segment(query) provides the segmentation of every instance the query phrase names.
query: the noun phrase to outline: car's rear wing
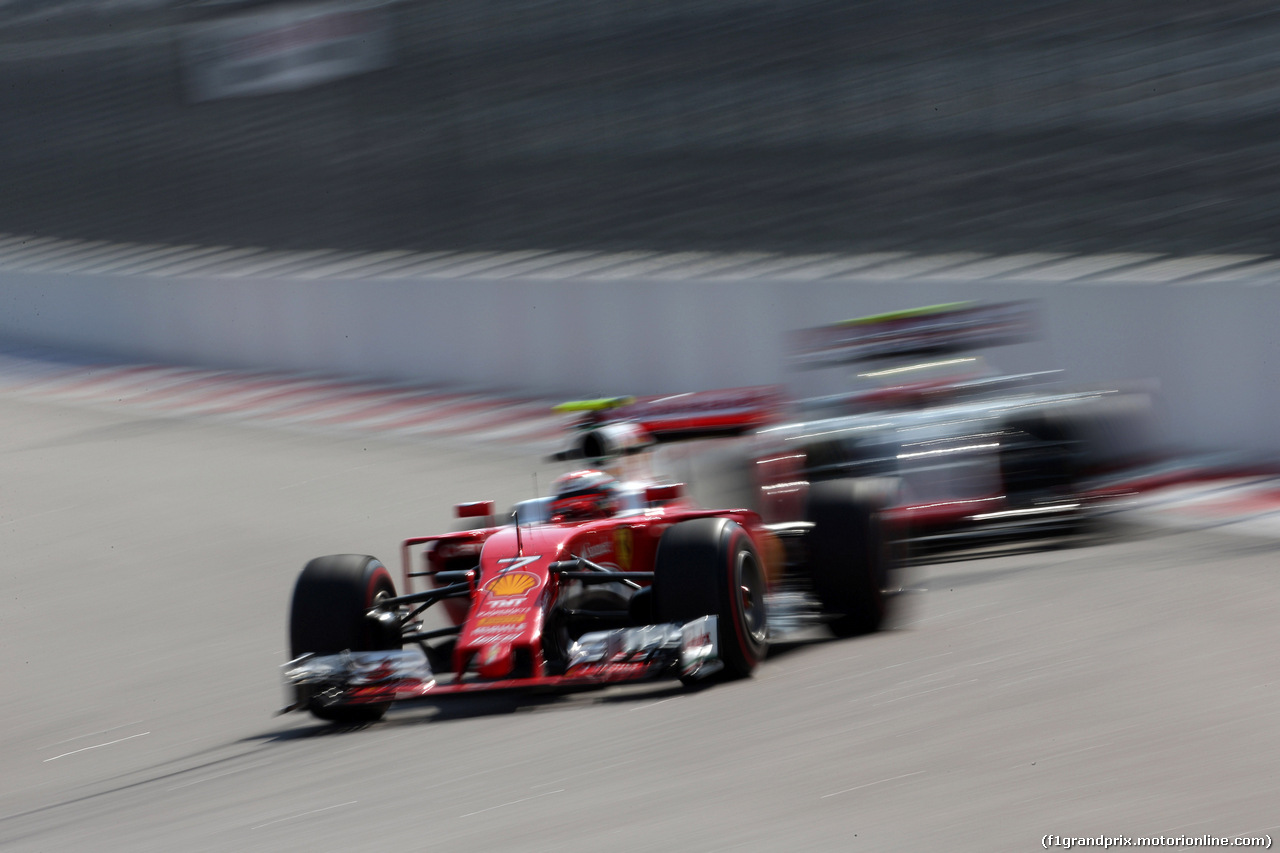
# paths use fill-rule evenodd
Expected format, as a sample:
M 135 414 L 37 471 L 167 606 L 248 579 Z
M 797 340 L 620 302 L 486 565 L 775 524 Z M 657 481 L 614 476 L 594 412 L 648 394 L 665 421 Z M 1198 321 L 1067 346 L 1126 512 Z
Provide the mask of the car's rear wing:
M 792 366 L 808 368 L 824 367 L 880 359 L 930 356 L 1023 342 L 1037 337 L 1038 325 L 1034 304 L 1027 300 L 990 304 L 950 303 L 848 320 L 829 325 L 802 329 L 792 333 L 789 350 Z
M 753 386 L 749 387 L 644 397 L 619 397 L 574 401 L 556 406 L 555 411 L 581 414 L 570 447 L 556 455 L 556 459 L 605 458 L 637 451 L 654 443 L 714 436 L 736 435 L 777 422 L 785 408 L 783 390 L 776 386 Z
M 776 421 L 784 405 L 783 391 L 777 386 L 753 386 L 739 388 L 694 392 L 641 398 L 615 410 L 616 417 L 637 423 L 648 433 L 661 440 L 690 437 L 710 434 L 741 433 Z
M 823 412 L 835 409 L 848 413 L 866 412 L 905 407 L 918 407 L 942 400 L 951 401 L 990 396 L 997 393 L 1010 392 L 1046 382 L 1063 374 L 1060 369 L 1017 374 L 952 378 L 923 382 L 903 382 L 870 389 L 839 393 L 798 400 L 796 406 L 802 413 Z

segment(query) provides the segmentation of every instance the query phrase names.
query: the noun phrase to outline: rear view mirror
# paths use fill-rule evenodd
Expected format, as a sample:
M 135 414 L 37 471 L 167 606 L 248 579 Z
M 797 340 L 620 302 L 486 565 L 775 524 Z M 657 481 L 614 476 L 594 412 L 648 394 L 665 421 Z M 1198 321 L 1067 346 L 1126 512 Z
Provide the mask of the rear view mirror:
M 492 516 L 494 512 L 495 501 L 477 501 L 473 502 L 460 503 L 455 506 L 455 513 L 457 518 L 471 518 Z
M 650 485 L 645 488 L 645 500 L 651 504 L 667 502 L 682 497 L 684 493 L 684 483 L 672 483 L 670 484 Z

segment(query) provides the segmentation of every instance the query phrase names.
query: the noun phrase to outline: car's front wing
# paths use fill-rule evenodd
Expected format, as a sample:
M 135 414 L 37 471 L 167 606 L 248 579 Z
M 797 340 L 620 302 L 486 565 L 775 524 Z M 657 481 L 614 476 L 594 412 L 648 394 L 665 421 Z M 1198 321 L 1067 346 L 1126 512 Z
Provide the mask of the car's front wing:
M 302 656 L 283 665 L 283 672 L 288 704 L 280 713 L 307 708 L 317 703 L 327 707 L 376 704 L 428 695 L 519 689 L 584 687 L 663 677 L 702 679 L 720 670 L 717 616 L 710 615 L 687 622 L 634 627 L 585 634 L 571 645 L 565 674 L 493 680 L 483 680 L 464 674 L 445 683 L 438 681 L 424 652 L 418 648 Z

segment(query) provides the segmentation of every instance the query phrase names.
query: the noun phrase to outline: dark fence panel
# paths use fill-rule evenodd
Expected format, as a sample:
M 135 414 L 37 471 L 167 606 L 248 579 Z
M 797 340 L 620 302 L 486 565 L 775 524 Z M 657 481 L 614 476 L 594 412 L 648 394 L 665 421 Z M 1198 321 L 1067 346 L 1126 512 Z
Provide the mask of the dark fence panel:
M 199 100 L 193 94 L 190 40 L 203 24 L 266 9 L 309 10 L 319 3 L 203 7 L 67 5 L 37 15 L 14 3 L 0 7 L 0 230 L 125 240 L 348 248 L 681 248 L 840 251 L 879 249 L 1278 251 L 1280 210 L 1273 201 L 1280 159 L 1280 15 L 1263 3 L 958 2 L 954 0 L 791 0 L 405 0 L 384 7 L 392 46 L 387 68 L 292 91 Z

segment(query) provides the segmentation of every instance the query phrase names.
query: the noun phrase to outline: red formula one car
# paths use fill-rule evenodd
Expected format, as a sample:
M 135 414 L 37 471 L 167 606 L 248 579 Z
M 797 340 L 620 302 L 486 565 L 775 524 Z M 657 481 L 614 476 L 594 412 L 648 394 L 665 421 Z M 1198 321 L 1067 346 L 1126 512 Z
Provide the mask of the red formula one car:
M 741 389 L 638 402 L 611 400 L 568 406 L 585 413 L 571 448 L 557 456 L 595 465 L 560 477 L 551 495 L 519 503 L 507 518 L 494 518 L 492 501 L 457 505 L 459 517 L 483 519 L 483 528 L 405 539 L 400 590 L 386 567 L 371 555 L 333 555 L 309 561 L 294 588 L 289 624 L 292 660 L 283 667 L 290 710 L 306 710 L 325 720 L 356 722 L 381 718 L 392 701 L 409 697 L 502 689 L 576 688 L 663 677 L 694 681 L 719 673 L 748 676 L 765 654 L 771 640 L 822 621 L 842 636 L 878 629 L 887 607 L 884 590 L 892 560 L 877 520 L 890 492 L 882 481 L 833 480 L 816 486 L 793 484 L 803 517 L 767 524 L 751 509 L 699 509 L 685 496 L 683 486 L 646 475 L 646 448 L 659 439 L 742 432 L 773 421 L 778 400 L 773 389 Z M 439 603 L 451 625 L 428 629 L 423 612 Z

